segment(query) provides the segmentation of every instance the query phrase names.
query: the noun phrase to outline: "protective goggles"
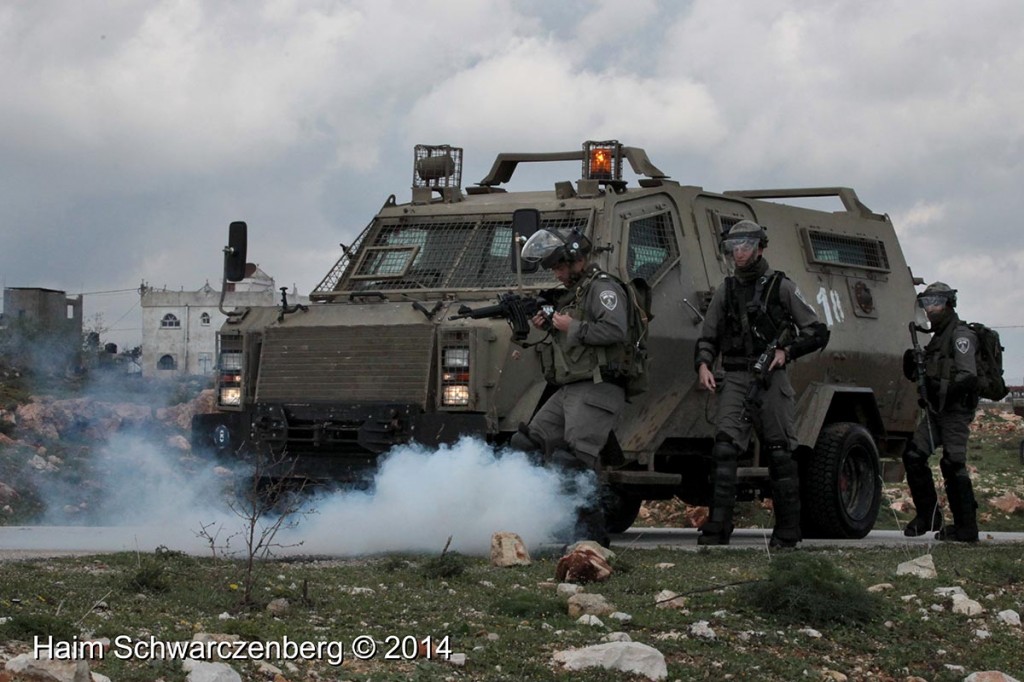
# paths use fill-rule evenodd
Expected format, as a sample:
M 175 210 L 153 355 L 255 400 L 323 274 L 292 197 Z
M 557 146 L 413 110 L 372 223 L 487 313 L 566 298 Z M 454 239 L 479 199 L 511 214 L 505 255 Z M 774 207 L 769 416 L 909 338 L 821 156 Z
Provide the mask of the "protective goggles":
M 722 241 L 722 246 L 723 252 L 727 255 L 731 254 L 736 251 L 744 252 L 745 253 L 754 251 L 758 247 L 760 240 L 755 237 L 740 237 L 736 238 L 728 238 Z
M 917 299 L 919 306 L 923 308 L 942 306 L 945 306 L 949 298 L 947 295 L 939 294 L 931 294 L 933 295 L 919 296 Z

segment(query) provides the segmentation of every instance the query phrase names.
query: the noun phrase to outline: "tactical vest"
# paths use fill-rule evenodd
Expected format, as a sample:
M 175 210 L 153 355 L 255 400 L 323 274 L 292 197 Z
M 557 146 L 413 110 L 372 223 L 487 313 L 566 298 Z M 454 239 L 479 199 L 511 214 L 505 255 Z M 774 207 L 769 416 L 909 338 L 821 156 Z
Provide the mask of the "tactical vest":
M 625 342 L 606 346 L 594 346 L 583 344 L 570 344 L 568 334 L 559 333 L 546 343 L 540 344 L 541 362 L 545 377 L 548 381 L 557 385 L 563 385 L 585 380 L 592 380 L 596 383 L 607 381 L 622 383 L 621 379 L 625 376 L 622 370 L 626 356 Z M 566 291 L 557 303 L 557 310 L 577 320 L 591 322 L 586 307 L 587 292 L 595 280 L 602 278 L 615 281 L 611 276 L 595 268 L 589 270 L 573 289 Z M 627 299 L 622 304 L 629 304 Z
M 952 379 L 955 372 L 953 341 L 957 328 L 964 324 L 958 319 L 951 322 L 938 334 L 934 336 L 925 347 L 925 376 L 930 379 L 939 381 Z
M 788 310 L 781 304 L 780 287 L 786 275 L 781 271 L 776 271 L 770 275 L 762 276 L 752 284 L 744 285 L 734 276 L 727 277 L 725 281 L 726 290 L 724 303 L 725 313 L 717 337 L 722 340 L 720 350 L 727 370 L 731 364 L 751 362 L 761 353 L 769 343 L 785 330 L 792 330 L 793 326 Z

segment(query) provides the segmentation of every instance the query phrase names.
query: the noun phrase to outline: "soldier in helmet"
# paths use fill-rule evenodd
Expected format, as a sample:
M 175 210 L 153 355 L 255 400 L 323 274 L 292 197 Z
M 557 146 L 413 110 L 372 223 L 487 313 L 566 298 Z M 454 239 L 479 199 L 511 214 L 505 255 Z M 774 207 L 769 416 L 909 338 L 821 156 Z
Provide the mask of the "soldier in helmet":
M 735 224 L 723 238 L 722 249 L 735 266 L 734 271 L 714 293 L 696 346 L 695 361 L 699 384 L 708 391 L 719 390 L 716 420 L 717 430 L 714 446 L 713 496 L 709 520 L 702 526 L 698 543 L 704 545 L 729 544 L 736 493 L 738 459 L 749 447 L 752 428 L 757 430 L 763 458 L 768 460 L 775 519 L 770 545 L 777 548 L 793 548 L 802 539 L 800 527 L 800 496 L 798 466 L 792 457 L 795 446 L 795 394 L 785 369 L 789 363 L 804 355 L 826 347 L 829 331 L 786 274 L 772 270 L 762 255 L 768 242 L 764 227 L 745 219 Z M 725 380 L 717 381 L 711 367 L 721 355 Z M 766 372 L 753 372 L 760 358 L 768 354 Z
M 916 515 L 904 529 L 904 534 L 911 537 L 937 530 L 936 539 L 972 542 L 978 541 L 976 513 L 977 506 L 966 461 L 969 426 L 973 420 L 978 402 L 977 373 L 975 354 L 978 342 L 975 334 L 955 313 L 957 291 L 942 282 L 934 282 L 918 295 L 917 302 L 927 315 L 932 336 L 924 351 L 924 374 L 928 397 L 924 407 L 925 413 L 903 455 L 907 481 L 916 509 Z M 939 444 L 944 450 L 939 463 L 954 524 L 944 526 L 928 459 Z M 904 374 L 909 380 L 918 381 L 918 369 L 911 348 L 904 355 Z
M 625 405 L 625 378 L 619 362 L 628 342 L 628 297 L 621 284 L 588 260 L 592 242 L 576 230 L 566 235 L 542 228 L 523 245 L 522 258 L 551 270 L 565 288 L 549 317 L 539 312 L 531 322 L 536 328 L 550 331 L 550 339 L 541 344 L 541 359 L 546 379 L 559 388 L 543 405 L 527 426 L 522 424 L 509 443 L 523 451 L 540 451 L 548 463 L 571 470 L 598 470 L 601 452 Z M 588 538 L 607 545 L 609 541 L 599 498 L 597 494 L 590 504 L 580 509 L 573 540 Z

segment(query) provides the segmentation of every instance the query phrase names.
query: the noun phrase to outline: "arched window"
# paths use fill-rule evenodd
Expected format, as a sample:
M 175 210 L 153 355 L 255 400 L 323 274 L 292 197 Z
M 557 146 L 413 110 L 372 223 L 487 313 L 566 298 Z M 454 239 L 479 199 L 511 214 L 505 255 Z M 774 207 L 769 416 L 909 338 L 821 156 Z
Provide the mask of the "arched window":
M 209 313 L 203 312 L 200 317 L 201 325 L 205 326 L 209 326 L 211 319 Z
M 174 314 L 168 313 L 161 319 L 161 328 L 180 328 L 180 321 Z
M 169 354 L 164 354 L 158 361 L 157 365 L 157 369 L 162 370 L 172 370 L 176 369 L 176 362 L 173 356 Z

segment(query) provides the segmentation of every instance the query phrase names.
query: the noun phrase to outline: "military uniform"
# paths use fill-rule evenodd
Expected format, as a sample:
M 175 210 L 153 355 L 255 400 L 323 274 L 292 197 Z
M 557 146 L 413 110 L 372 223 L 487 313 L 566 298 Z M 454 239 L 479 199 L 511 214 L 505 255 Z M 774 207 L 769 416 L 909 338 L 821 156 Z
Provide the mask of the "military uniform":
M 932 322 L 932 338 L 924 349 L 925 381 L 927 392 L 926 411 L 903 455 L 908 485 L 917 511 L 916 517 L 903 529 L 907 536 L 916 536 L 932 530 L 940 531 L 940 539 L 951 539 L 971 542 L 977 540 L 976 503 L 966 463 L 969 427 L 974 418 L 978 402 L 976 358 L 977 336 L 950 308 L 946 314 Z M 954 522 L 954 526 L 944 528 L 932 474 L 927 460 L 937 446 L 942 446 L 943 453 L 939 463 Z M 917 370 L 911 348 L 904 356 L 904 372 L 908 379 L 917 381 Z
M 774 271 L 760 258 L 750 272 L 728 277 L 712 298 L 696 348 L 695 365 L 699 372 L 701 364 L 712 367 L 716 358 L 721 355 L 725 378 L 718 385 L 713 496 L 709 521 L 702 529 L 700 544 L 727 544 L 732 530 L 732 515 L 735 502 L 738 458 L 748 449 L 752 430 L 756 427 L 763 452 L 767 455 L 776 518 L 772 541 L 775 546 L 794 546 L 800 539 L 800 501 L 798 467 L 792 456 L 797 444 L 795 436 L 795 394 L 784 366 L 771 373 L 759 394 L 759 402 L 746 400 L 751 383 L 759 380 L 752 370 L 755 362 L 771 341 L 778 339 L 778 347 L 786 351 L 787 363 L 825 346 L 828 340 L 828 331 L 813 309 L 802 297 L 795 284 L 781 273 Z
M 552 338 L 539 346 L 546 380 L 561 387 L 540 409 L 527 427 L 529 436 L 548 454 L 562 449 L 588 468 L 597 470 L 601 452 L 625 405 L 624 376 L 614 369 L 628 339 L 628 297 L 618 281 L 591 264 L 584 272 L 579 282 L 559 298 L 555 308 L 573 318 L 567 333 L 552 331 Z

